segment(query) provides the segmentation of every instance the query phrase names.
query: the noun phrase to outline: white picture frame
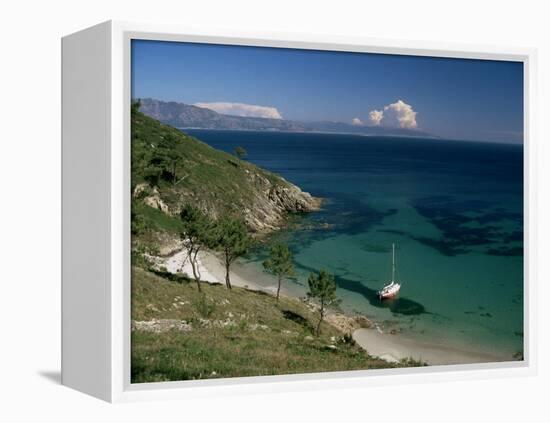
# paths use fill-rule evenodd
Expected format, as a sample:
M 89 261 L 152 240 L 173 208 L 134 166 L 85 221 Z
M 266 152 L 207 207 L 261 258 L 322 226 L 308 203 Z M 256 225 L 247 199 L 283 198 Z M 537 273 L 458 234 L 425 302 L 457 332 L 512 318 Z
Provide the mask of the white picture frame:
M 65 37 L 62 41 L 62 372 L 62 384 L 110 402 L 165 399 L 226 394 L 239 394 L 380 385 L 532 375 L 536 373 L 536 258 L 534 249 L 536 220 L 536 141 L 534 137 L 536 51 L 529 49 L 425 42 L 295 34 L 207 32 L 182 26 L 144 24 L 109 21 Z M 524 360 L 516 362 L 438 366 L 416 368 L 376 370 L 137 384 L 130 384 L 130 45 L 132 39 L 142 39 L 222 44 L 462 58 L 521 61 L 524 65 L 524 264 Z

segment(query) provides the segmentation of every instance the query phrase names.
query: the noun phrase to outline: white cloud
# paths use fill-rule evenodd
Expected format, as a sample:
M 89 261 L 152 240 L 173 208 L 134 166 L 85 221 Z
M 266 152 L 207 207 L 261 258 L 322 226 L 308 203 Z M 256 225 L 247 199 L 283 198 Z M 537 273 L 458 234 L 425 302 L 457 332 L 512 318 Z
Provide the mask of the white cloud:
M 417 114 L 410 105 L 399 99 L 397 102 L 387 105 L 381 110 L 372 110 L 369 114 L 369 123 L 373 126 L 380 126 L 382 123 L 385 126 L 391 126 L 409 129 L 417 128 L 416 116 Z
M 364 124 L 362 120 L 360 118 L 356 117 L 352 119 L 352 125 L 359 126 L 363 126 Z
M 370 125 L 375 126 L 380 126 L 381 122 L 383 118 L 384 112 L 380 110 L 381 111 L 376 110 L 372 110 L 369 114 L 369 121 Z
M 194 103 L 195 106 L 212 110 L 217 112 L 223 114 L 247 117 L 254 117 L 278 119 L 282 119 L 282 116 L 278 110 L 274 107 L 246 104 L 242 103 L 222 102 L 213 102 L 209 103 Z
M 417 113 L 414 111 L 411 105 L 407 104 L 401 100 L 398 101 L 389 105 L 384 107 L 385 114 L 384 118 L 389 120 L 391 125 L 391 121 L 397 122 L 398 126 L 402 128 L 413 129 L 417 127 L 416 116 Z

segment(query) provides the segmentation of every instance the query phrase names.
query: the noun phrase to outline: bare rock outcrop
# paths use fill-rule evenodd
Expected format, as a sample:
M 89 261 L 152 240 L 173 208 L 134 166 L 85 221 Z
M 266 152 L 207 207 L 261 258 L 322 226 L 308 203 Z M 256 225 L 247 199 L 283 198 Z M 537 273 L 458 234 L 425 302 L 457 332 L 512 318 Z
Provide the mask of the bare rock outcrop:
M 160 210 L 168 214 L 170 213 L 169 207 L 162 199 L 159 192 L 156 187 L 151 188 L 148 184 L 144 183 L 139 183 L 134 189 L 132 194 L 133 198 L 142 198 L 143 202 L 149 206 Z
M 356 315 L 352 316 L 339 313 L 331 313 L 326 316 L 326 322 L 335 327 L 344 333 L 351 334 L 357 329 L 362 328 L 368 328 L 372 326 L 372 322 L 366 317 L 362 315 Z
M 256 233 L 263 234 L 275 231 L 279 229 L 284 225 L 289 213 L 303 213 L 312 212 L 320 209 L 322 199 L 311 196 L 309 193 L 303 191 L 298 187 L 281 178 L 279 183 L 274 183 L 267 178 L 259 174 L 252 173 L 249 177 L 254 179 L 255 185 L 259 186 L 252 207 L 245 208 L 243 211 L 245 222 L 250 229 Z
M 191 324 L 184 320 L 168 319 L 154 319 L 150 321 L 132 321 L 132 331 L 139 331 L 157 333 L 162 333 L 171 330 L 175 330 L 181 332 L 188 332 L 192 330 Z

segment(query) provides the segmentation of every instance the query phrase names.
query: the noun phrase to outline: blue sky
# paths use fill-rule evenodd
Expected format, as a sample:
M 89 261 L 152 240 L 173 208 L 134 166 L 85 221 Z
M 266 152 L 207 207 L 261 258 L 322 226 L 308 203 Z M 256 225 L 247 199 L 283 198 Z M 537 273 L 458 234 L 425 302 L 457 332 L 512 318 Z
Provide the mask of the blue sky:
M 279 115 L 286 119 L 308 121 L 329 120 L 368 125 L 397 126 L 420 129 L 445 138 L 518 143 L 523 141 L 523 63 L 407 56 L 249 47 L 135 40 L 132 44 L 132 97 L 176 101 L 190 104 L 207 103 L 215 110 L 222 112 Z M 255 109 L 245 105 L 265 106 L 265 109 Z M 218 103 L 237 103 L 246 105 L 222 104 Z

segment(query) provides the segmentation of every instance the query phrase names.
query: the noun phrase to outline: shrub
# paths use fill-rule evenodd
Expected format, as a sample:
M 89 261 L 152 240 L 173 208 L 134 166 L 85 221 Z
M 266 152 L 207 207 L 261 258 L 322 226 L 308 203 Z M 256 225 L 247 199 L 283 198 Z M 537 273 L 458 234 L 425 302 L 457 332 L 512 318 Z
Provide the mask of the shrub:
M 201 317 L 205 318 L 209 318 L 211 316 L 215 309 L 215 303 L 213 302 L 208 301 L 208 300 L 206 296 L 207 295 L 201 294 L 196 301 L 193 302 L 195 308 Z

